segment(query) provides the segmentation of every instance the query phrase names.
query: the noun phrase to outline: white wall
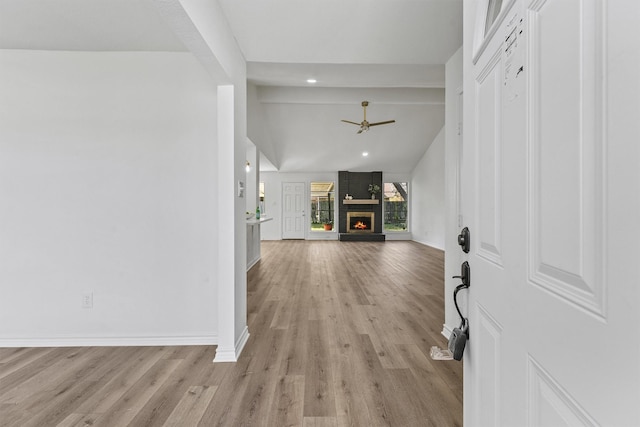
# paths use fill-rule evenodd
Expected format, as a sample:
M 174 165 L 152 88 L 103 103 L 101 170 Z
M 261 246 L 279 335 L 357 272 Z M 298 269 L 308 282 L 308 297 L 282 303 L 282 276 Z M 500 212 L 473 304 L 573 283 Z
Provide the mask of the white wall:
M 248 173 L 245 168 L 245 193 L 244 197 L 245 201 L 245 208 L 247 212 L 255 212 L 257 207 L 259 206 L 259 159 L 260 157 L 255 145 L 249 140 L 247 140 L 246 151 L 245 158 L 250 164 Z
M 217 171 L 218 183 L 218 213 L 221 220 L 218 225 L 218 237 L 215 255 L 221 268 L 217 269 L 218 289 L 218 320 L 219 330 L 215 361 L 220 362 L 236 361 L 249 337 L 247 325 L 246 256 L 246 223 L 245 219 L 246 201 L 237 194 L 237 182 L 246 180 L 245 165 L 247 129 L 247 100 L 246 63 L 218 1 L 194 0 L 166 0 L 162 2 L 154 2 L 164 18 L 218 83 L 217 137 L 218 157 Z
M 438 134 L 412 173 L 410 189 L 412 199 L 411 206 L 411 230 L 414 241 L 440 249 L 444 249 L 445 239 L 445 195 L 444 172 L 444 146 L 445 136 L 443 127 Z
M 276 167 L 279 165 L 276 153 L 266 119 L 263 105 L 258 99 L 258 90 L 255 84 L 247 83 L 247 134 L 252 143 L 256 145 L 261 153 Z
M 0 51 L 0 300 L 0 345 L 95 344 L 214 343 L 217 335 L 217 296 L 215 242 L 217 238 L 216 173 L 216 86 L 190 53 L 112 53 Z M 93 293 L 93 309 L 81 309 L 82 294 Z

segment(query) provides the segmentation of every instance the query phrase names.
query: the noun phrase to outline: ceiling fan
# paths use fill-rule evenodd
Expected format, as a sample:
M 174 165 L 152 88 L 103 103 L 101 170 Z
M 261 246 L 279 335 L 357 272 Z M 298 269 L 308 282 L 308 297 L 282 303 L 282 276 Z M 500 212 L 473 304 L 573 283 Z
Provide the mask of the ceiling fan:
M 364 119 L 361 123 L 357 123 L 352 121 L 346 120 L 340 120 L 343 122 L 353 124 L 360 126 L 360 128 L 357 133 L 359 134 L 364 131 L 368 131 L 371 126 L 383 125 L 386 124 L 395 123 L 395 120 L 382 121 L 382 122 L 369 123 L 366 119 L 366 109 L 368 105 L 368 101 L 363 101 L 361 104 L 364 110 Z

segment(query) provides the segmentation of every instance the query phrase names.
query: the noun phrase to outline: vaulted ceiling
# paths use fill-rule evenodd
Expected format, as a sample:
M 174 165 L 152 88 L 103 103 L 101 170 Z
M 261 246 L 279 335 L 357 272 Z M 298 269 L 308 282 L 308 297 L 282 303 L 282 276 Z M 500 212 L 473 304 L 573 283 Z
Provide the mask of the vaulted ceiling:
M 219 0 L 248 63 L 248 80 L 257 86 L 253 114 L 249 115 L 249 137 L 269 158 L 280 171 L 382 170 L 388 172 L 411 172 L 444 124 L 444 91 L 445 63 L 462 44 L 462 0 L 327 0 L 319 1 L 283 0 L 257 1 Z M 395 119 L 396 123 L 373 128 L 357 135 L 358 127 L 341 122 L 341 118 L 359 123 L 363 117 L 361 101 L 370 101 L 366 118 L 371 122 Z M 317 79 L 315 84 L 305 83 L 308 78 Z
M 380 170 L 390 172 L 410 172 L 444 124 L 444 63 L 462 44 L 462 0 L 219 0 L 247 63 L 249 90 L 248 137 L 267 156 L 269 164 L 281 171 Z M 0 48 L 21 49 L 72 50 L 185 51 L 185 47 L 164 22 L 152 0 L 0 0 Z M 340 119 L 361 122 L 363 113 L 361 103 L 368 100 L 367 119 L 371 122 L 395 119 L 396 123 L 376 127 L 357 135 L 358 126 L 345 123 Z M 313 85 L 306 82 L 310 77 L 318 81 Z

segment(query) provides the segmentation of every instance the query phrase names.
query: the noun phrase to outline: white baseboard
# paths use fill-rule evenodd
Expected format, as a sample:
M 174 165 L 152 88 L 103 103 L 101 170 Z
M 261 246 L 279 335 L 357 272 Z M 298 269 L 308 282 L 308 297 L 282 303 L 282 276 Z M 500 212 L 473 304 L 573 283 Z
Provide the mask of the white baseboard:
M 247 342 L 250 335 L 246 325 L 244 329 L 236 341 L 234 348 L 224 348 L 218 347 L 213 362 L 217 363 L 222 362 L 237 362 L 238 359 L 243 349 Z
M 306 240 L 338 240 L 338 236 L 339 237 L 337 232 L 310 232 L 305 239 Z
M 445 324 L 443 324 L 443 329 L 441 333 L 447 340 L 449 339 L 453 330 L 453 328 Z
M 412 241 L 427 246 L 443 251 L 445 250 L 444 247 L 439 247 L 441 246 L 432 242 L 422 241 L 423 240 L 412 239 Z
M 245 326 L 236 343 L 236 353 L 238 357 L 239 357 L 243 350 L 248 340 L 250 335 L 249 333 L 248 326 Z
M 409 232 L 392 232 L 386 231 L 385 233 L 385 237 L 387 241 L 409 241 L 413 240 L 412 238 L 412 234 Z
M 247 270 L 247 273 L 250 269 L 260 261 L 261 257 L 259 257 L 247 264 L 246 272 Z
M 143 336 L 121 337 L 64 337 L 12 338 L 0 338 L 0 347 L 10 348 L 21 347 L 82 347 L 105 346 L 179 346 L 202 345 L 217 345 L 218 339 L 217 335 L 203 335 L 199 336 Z

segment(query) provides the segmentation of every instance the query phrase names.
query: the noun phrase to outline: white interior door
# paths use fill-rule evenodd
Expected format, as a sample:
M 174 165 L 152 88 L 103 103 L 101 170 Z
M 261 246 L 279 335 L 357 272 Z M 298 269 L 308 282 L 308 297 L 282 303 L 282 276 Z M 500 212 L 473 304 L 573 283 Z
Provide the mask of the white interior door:
M 464 1 L 465 18 L 475 17 L 475 25 L 466 18 L 465 31 L 475 31 L 473 44 L 465 36 L 465 130 L 462 165 L 463 223 L 471 229 L 471 250 L 467 257 L 472 270 L 467 308 L 470 321 L 470 338 L 465 356 L 465 426 L 640 426 L 640 301 L 638 263 L 640 259 L 636 221 L 640 218 L 640 141 L 639 38 L 634 27 L 640 22 L 639 2 L 590 0 L 506 0 L 490 34 L 483 42 L 488 1 Z
M 282 239 L 305 239 L 305 208 L 306 204 L 305 191 L 305 184 L 297 182 L 284 182 L 282 194 L 283 200 L 282 204 L 283 214 L 283 218 Z

